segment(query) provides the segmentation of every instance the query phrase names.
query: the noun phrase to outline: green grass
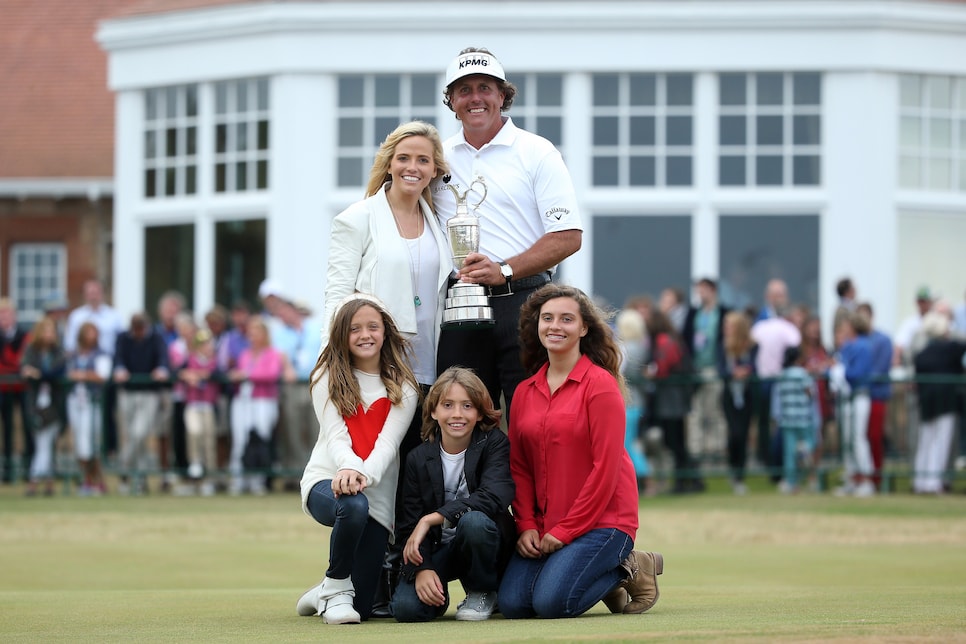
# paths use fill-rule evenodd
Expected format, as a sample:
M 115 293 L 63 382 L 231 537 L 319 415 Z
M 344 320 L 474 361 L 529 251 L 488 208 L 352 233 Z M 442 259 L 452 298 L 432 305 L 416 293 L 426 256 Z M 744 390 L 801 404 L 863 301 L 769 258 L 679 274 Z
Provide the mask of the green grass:
M 18 488 L 0 490 L 0 642 L 295 642 L 337 638 L 341 641 L 610 641 L 647 639 L 690 641 L 966 641 L 966 497 L 923 498 L 898 495 L 863 500 L 816 496 L 782 497 L 764 490 L 739 499 L 721 491 L 685 498 L 660 497 L 642 501 L 638 548 L 663 552 L 666 562 L 659 603 L 645 616 L 612 616 L 601 604 L 580 619 L 507 621 L 498 616 L 485 623 L 458 623 L 449 615 L 429 625 L 402 625 L 380 619 L 358 626 L 327 626 L 317 618 L 298 618 L 293 610 L 298 596 L 320 578 L 326 567 L 328 532 L 301 512 L 296 494 L 278 494 L 263 498 L 179 498 L 156 496 L 137 498 L 22 498 Z M 461 595 L 458 584 L 453 584 L 454 605 Z

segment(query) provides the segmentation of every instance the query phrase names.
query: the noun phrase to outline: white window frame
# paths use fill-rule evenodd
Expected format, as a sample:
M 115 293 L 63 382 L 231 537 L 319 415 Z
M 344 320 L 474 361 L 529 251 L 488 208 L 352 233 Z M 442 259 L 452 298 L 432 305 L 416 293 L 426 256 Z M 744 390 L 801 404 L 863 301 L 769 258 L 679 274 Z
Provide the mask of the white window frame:
M 899 124 L 899 185 L 904 188 L 941 192 L 966 192 L 966 77 L 903 74 L 899 78 L 900 89 Z M 949 106 L 934 105 L 935 94 L 940 88 L 940 83 L 949 83 Z M 949 121 L 949 133 L 943 133 L 936 128 L 940 121 Z M 939 173 L 940 164 L 948 164 L 948 176 L 944 181 Z
M 148 200 L 166 199 L 197 195 L 200 191 L 198 167 L 198 159 L 200 144 L 199 117 L 201 110 L 198 84 L 149 88 L 145 91 L 144 150 L 144 184 L 141 194 Z M 176 154 L 167 154 L 167 132 L 172 129 L 175 133 Z M 166 177 L 169 173 L 174 173 L 174 193 L 168 193 Z M 189 130 L 194 131 L 194 153 L 188 153 Z M 189 93 L 194 95 L 194 113 L 189 115 L 188 106 Z M 150 190 L 148 173 L 155 172 L 153 195 Z M 172 95 L 175 104 L 173 110 L 169 110 L 168 99 Z M 147 140 L 154 136 L 154 155 Z M 193 180 L 189 181 L 189 175 L 193 176 Z
M 259 77 L 224 81 L 212 83 L 213 104 L 211 109 L 213 122 L 212 139 L 213 153 L 212 185 L 209 192 L 213 194 L 222 194 L 265 191 L 269 189 L 270 156 L 272 141 L 270 83 L 268 77 Z M 259 127 L 262 122 L 267 127 L 265 148 L 259 148 Z M 225 150 L 218 150 L 218 127 L 225 127 Z M 218 166 L 224 166 L 224 183 L 219 187 Z M 239 107 L 239 96 L 244 97 L 244 107 Z M 263 177 L 263 185 L 259 187 L 259 176 Z M 240 188 L 240 177 L 245 182 Z
M 33 323 L 43 317 L 45 304 L 51 297 L 65 297 L 67 292 L 67 250 L 65 245 L 60 243 L 18 243 L 11 246 L 9 258 L 9 292 L 21 322 Z M 35 255 L 39 253 L 52 254 L 56 262 L 56 266 L 20 267 L 19 260 L 21 256 L 32 253 Z M 39 278 L 45 283 L 38 285 L 21 285 L 21 280 L 35 280 Z

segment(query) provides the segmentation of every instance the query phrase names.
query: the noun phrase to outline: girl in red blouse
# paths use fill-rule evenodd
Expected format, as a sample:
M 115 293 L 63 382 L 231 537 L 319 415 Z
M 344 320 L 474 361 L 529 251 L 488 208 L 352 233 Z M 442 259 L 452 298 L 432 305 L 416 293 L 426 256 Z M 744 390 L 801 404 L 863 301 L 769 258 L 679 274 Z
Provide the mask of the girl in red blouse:
M 533 375 L 516 388 L 509 424 L 511 474 L 517 489 L 512 506 L 519 536 L 499 591 L 499 605 L 506 618 L 547 617 L 575 617 L 603 599 L 612 612 L 643 613 L 659 599 L 656 577 L 664 568 L 661 554 L 632 551 L 638 525 L 638 494 L 633 466 L 623 444 L 624 413 L 623 380 L 620 371 L 620 351 L 600 312 L 585 294 L 576 288 L 551 283 L 535 291 L 521 309 L 520 330 L 522 364 Z

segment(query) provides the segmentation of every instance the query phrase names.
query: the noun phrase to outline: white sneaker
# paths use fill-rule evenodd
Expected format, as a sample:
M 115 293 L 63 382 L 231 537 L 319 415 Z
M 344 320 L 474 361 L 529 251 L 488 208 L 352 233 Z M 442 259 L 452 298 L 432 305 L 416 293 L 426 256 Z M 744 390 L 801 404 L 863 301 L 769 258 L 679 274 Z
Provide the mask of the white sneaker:
M 860 498 L 866 498 L 875 496 L 876 491 L 874 486 L 871 481 L 864 481 L 855 488 L 854 496 Z
M 361 615 L 353 608 L 354 588 L 350 578 L 339 580 L 326 577 L 316 586 L 305 592 L 297 603 L 297 612 L 299 616 L 321 615 L 325 624 L 338 624 L 361 623 Z
M 488 619 L 492 614 L 496 606 L 497 600 L 497 593 L 493 591 L 476 592 L 472 591 L 467 593 L 467 597 L 459 605 L 456 612 L 455 619 L 459 621 L 482 621 Z
M 204 473 L 204 469 L 201 463 L 193 462 L 188 466 L 187 473 L 188 477 L 192 479 L 200 479 Z
M 748 494 L 748 490 L 747 486 L 744 482 L 740 481 L 732 481 L 732 488 L 734 495 L 739 496 L 744 496 Z

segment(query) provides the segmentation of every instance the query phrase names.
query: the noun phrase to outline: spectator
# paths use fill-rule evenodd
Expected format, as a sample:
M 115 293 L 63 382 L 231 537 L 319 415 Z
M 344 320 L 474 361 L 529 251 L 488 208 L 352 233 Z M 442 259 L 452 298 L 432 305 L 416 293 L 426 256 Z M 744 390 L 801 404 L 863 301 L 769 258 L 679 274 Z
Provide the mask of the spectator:
M 203 329 L 195 332 L 186 363 L 179 373 L 179 378 L 185 385 L 184 425 L 186 429 L 188 460 L 187 475 L 201 496 L 210 496 L 215 492 L 211 476 L 217 467 L 216 450 L 216 406 L 220 391 L 214 340 L 210 331 Z
M 933 295 L 928 287 L 924 286 L 918 289 L 915 296 L 916 312 L 903 320 L 893 338 L 895 350 L 893 358 L 894 364 L 903 364 L 907 366 L 911 365 L 917 348 L 913 346 L 913 341 L 922 324 L 923 317 L 929 312 L 933 305 Z
M 168 347 L 179 338 L 179 334 L 177 322 L 180 315 L 185 310 L 186 302 L 185 297 L 179 292 L 172 289 L 162 294 L 158 301 L 157 308 L 158 320 L 155 329 L 164 340 Z
M 63 346 L 66 331 L 67 321 L 70 311 L 70 305 L 68 300 L 60 295 L 54 294 L 45 301 L 43 307 L 44 315 L 50 318 L 54 321 L 58 335 L 59 343 Z
M 64 338 L 64 349 L 70 355 L 76 351 L 76 341 L 80 327 L 84 322 L 91 321 L 98 329 L 98 338 L 100 349 L 107 355 L 114 359 L 118 336 L 124 331 L 125 322 L 115 310 L 104 302 L 103 286 L 99 281 L 92 279 L 85 282 L 83 288 L 84 304 L 72 311 L 68 317 Z M 118 441 L 116 415 L 118 403 L 116 384 L 108 380 L 103 393 L 103 406 L 104 449 L 110 455 L 116 451 Z
M 111 358 L 98 347 L 98 328 L 91 322 L 86 322 L 81 325 L 76 342 L 76 351 L 68 358 L 67 377 L 74 383 L 67 397 L 67 417 L 73 433 L 74 450 L 79 463 L 82 480 L 79 492 L 80 496 L 100 496 L 106 492 L 101 465 L 102 434 L 101 411 L 103 385 L 111 376 Z
M 277 323 L 271 325 L 272 346 L 286 357 L 287 366 L 282 377 L 280 402 L 281 406 L 281 419 L 277 441 L 279 449 L 279 461 L 284 471 L 293 473 L 302 471 L 309 458 L 318 434 L 308 382 L 321 348 L 321 338 L 323 326 L 321 319 L 313 316 L 307 307 L 301 307 L 286 298 L 281 298 L 275 307 Z M 285 486 L 287 490 L 299 491 L 299 479 L 289 477 Z
M 804 360 L 798 347 L 790 347 L 785 350 L 782 373 L 773 386 L 771 410 L 772 417 L 783 437 L 783 476 L 779 488 L 782 493 L 789 494 L 797 493 L 799 489 L 799 476 L 804 470 L 811 479 L 814 475 L 812 457 L 815 450 L 815 439 L 818 428 L 818 391 L 814 380 L 804 367 Z
M 662 429 L 665 444 L 674 456 L 674 484 L 672 493 L 702 492 L 705 488 L 696 464 L 689 451 L 685 423 L 690 401 L 690 360 L 681 340 L 666 314 L 660 311 L 653 311 L 651 318 L 650 330 L 652 351 L 646 373 L 653 382 L 655 387 L 651 420 Z
M 816 316 L 810 316 L 803 325 L 801 349 L 804 367 L 816 381 L 819 399 L 820 422 L 813 462 L 817 465 L 821 462 L 823 445 L 827 435 L 826 431 L 829 424 L 834 420 L 835 410 L 831 393 L 828 386 L 828 372 L 833 362 L 822 340 L 822 326 L 820 318 Z
M 966 302 L 961 302 L 953 309 L 953 324 L 951 329 L 951 333 L 960 338 L 966 338 Z
M 727 449 L 728 463 L 731 470 L 731 484 L 735 495 L 747 495 L 747 487 L 745 483 L 745 473 L 749 432 L 754 406 L 753 399 L 754 391 L 753 380 L 756 375 L 755 363 L 757 348 L 751 337 L 751 320 L 747 314 L 741 311 L 730 311 L 723 317 L 722 340 L 718 356 L 719 375 L 723 382 L 721 402 L 727 424 Z
M 64 391 L 63 380 L 65 373 L 66 357 L 58 339 L 56 324 L 53 319 L 44 317 L 35 324 L 30 335 L 30 341 L 23 354 L 21 366 L 21 375 L 27 383 L 27 418 L 35 440 L 35 449 L 30 470 L 30 477 L 26 493 L 30 497 L 36 494 L 39 486 L 43 483 L 45 496 L 52 496 L 54 492 L 54 460 L 56 439 L 64 429 Z
M 838 368 L 834 377 L 830 376 L 837 394 L 843 451 L 845 481 L 843 487 L 836 493 L 867 497 L 875 495 L 875 488 L 872 481 L 873 465 L 868 436 L 868 428 L 871 405 L 870 393 L 873 354 L 869 333 L 871 329 L 868 318 L 856 313 L 841 320 L 836 332 L 836 344 L 839 348 L 837 356 Z
M 180 479 L 186 472 L 188 464 L 186 427 L 185 423 L 186 385 L 178 375 L 186 366 L 198 327 L 192 312 L 183 310 L 176 315 L 174 323 L 177 335 L 174 339 L 166 342 L 169 368 L 172 374 L 173 386 L 161 392 L 163 420 L 158 423 L 158 436 L 159 464 L 163 473 L 162 490 L 179 490 Z M 164 400 L 167 400 L 169 412 L 164 411 Z
M 269 327 L 264 317 L 258 316 L 249 320 L 248 327 L 249 347 L 241 355 L 237 366 L 229 374 L 229 379 L 239 384 L 239 391 L 232 401 L 231 409 L 232 447 L 229 467 L 232 478 L 229 490 L 231 494 L 237 495 L 247 491 L 255 495 L 264 495 L 266 491 L 266 472 L 270 469 L 273 459 L 273 434 L 279 415 L 279 382 L 286 366 L 286 356 L 271 346 Z
M 149 437 L 156 426 L 162 386 L 168 382 L 170 377 L 167 352 L 163 338 L 153 330 L 149 316 L 145 313 L 137 313 L 132 316 L 129 330 L 118 335 L 114 361 L 114 379 L 119 389 L 118 401 L 120 425 L 123 437 L 119 461 L 120 477 L 119 491 L 123 494 L 147 494 L 147 474 L 150 463 L 149 452 Z
M 836 292 L 838 300 L 837 306 L 835 310 L 832 328 L 836 328 L 840 320 L 845 317 L 856 311 L 858 303 L 857 298 L 856 288 L 851 278 L 845 277 L 836 282 Z
M 679 334 L 683 333 L 685 323 L 689 310 L 684 294 L 680 288 L 665 288 L 660 294 L 658 302 L 658 307 L 670 320 L 675 331 Z
M 761 321 L 778 317 L 787 317 L 789 310 L 789 299 L 787 285 L 783 280 L 777 279 L 771 279 L 766 285 L 764 296 L 764 305 L 759 312 L 755 322 Z M 781 354 L 778 360 L 781 363 Z
M 718 371 L 718 358 L 722 351 L 723 332 L 721 328 L 728 309 L 718 301 L 717 283 L 708 277 L 697 280 L 696 287 L 699 305 L 690 307 L 687 311 L 683 327 L 683 342 L 690 354 L 695 376 L 698 380 L 691 406 L 691 413 L 688 419 L 688 430 L 692 453 L 708 456 L 724 451 L 727 430 L 721 402 L 723 387 Z
M 25 480 L 27 480 L 34 452 L 34 443 L 33 436 L 26 418 L 26 398 L 25 387 L 20 378 L 21 361 L 28 342 L 27 333 L 18 327 L 16 310 L 11 300 L 0 297 L 0 416 L 3 426 L 4 459 L 3 483 L 12 483 L 17 469 L 14 457 L 14 446 L 15 434 L 14 409 L 19 407 L 20 423 L 23 439 L 20 469 Z
M 770 406 L 772 398 L 771 394 L 772 382 L 781 374 L 784 355 L 786 348 L 801 345 L 801 333 L 798 327 L 788 320 L 787 293 L 784 289 L 784 282 L 777 286 L 772 285 L 774 291 L 772 301 L 773 305 L 779 307 L 772 311 L 773 315 L 755 322 L 751 331 L 752 338 L 758 346 L 755 366 L 759 381 L 757 394 L 758 410 L 758 434 L 757 455 L 760 463 L 770 469 L 772 481 L 777 482 L 780 478 L 782 455 L 780 432 L 772 432 Z
M 962 405 L 960 390 L 962 385 L 954 380 L 962 377 L 966 355 L 966 342 L 949 337 L 950 319 L 941 313 L 931 312 L 924 316 L 922 326 L 929 339 L 924 349 L 914 357 L 919 397 L 919 415 L 921 420 L 914 464 L 913 492 L 919 494 L 940 494 L 944 492 L 943 479 L 951 447 L 956 416 Z
M 626 404 L 626 419 L 624 444 L 634 466 L 639 491 L 644 491 L 647 496 L 652 496 L 655 492 L 653 479 L 649 478 L 650 468 L 641 445 L 641 421 L 644 414 L 645 388 L 646 383 L 644 372 L 647 362 L 647 330 L 644 319 L 636 309 L 623 309 L 615 318 L 616 335 L 622 354 L 621 372 L 628 386 L 628 394 Z
M 244 300 L 236 300 L 232 305 L 230 313 L 231 325 L 218 349 L 218 369 L 223 378 L 237 367 L 240 356 L 250 345 L 247 335 L 247 328 L 251 313 L 250 305 Z M 227 469 L 230 460 L 231 444 L 231 403 L 238 390 L 238 385 L 227 380 L 223 383 L 224 397 L 224 406 L 219 408 L 219 423 L 217 440 L 218 470 Z
M 872 354 L 871 379 L 869 390 L 871 404 L 868 425 L 868 437 L 874 470 L 873 483 L 877 490 L 880 486 L 886 451 L 885 424 L 888 404 L 892 394 L 890 379 L 890 371 L 893 359 L 893 346 L 890 337 L 873 326 L 874 315 L 871 303 L 862 303 L 857 306 L 857 312 L 867 319 L 870 330 L 868 335 Z

